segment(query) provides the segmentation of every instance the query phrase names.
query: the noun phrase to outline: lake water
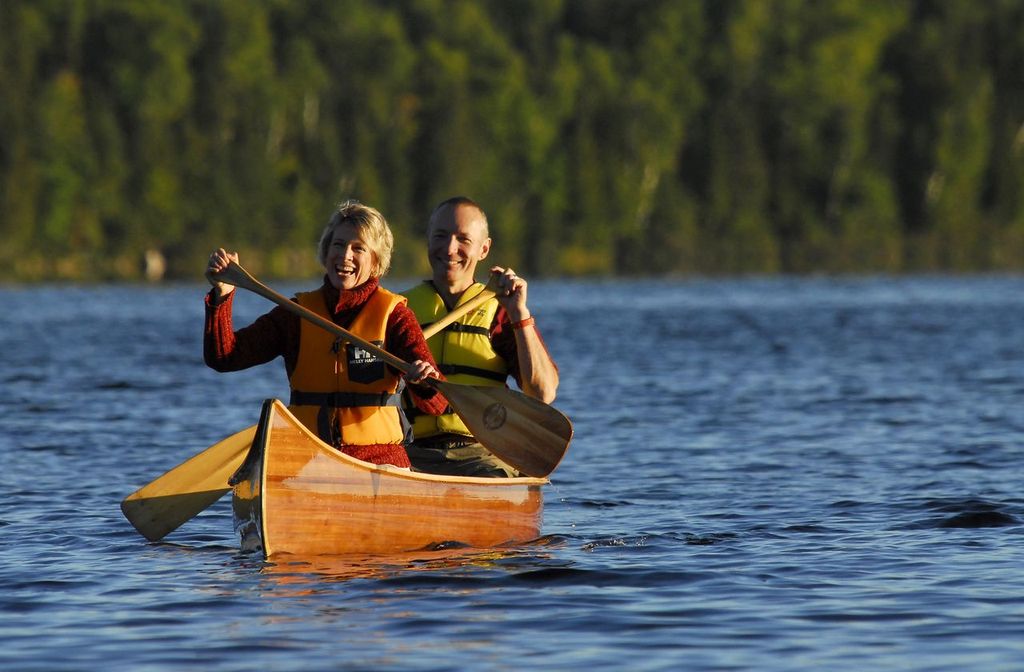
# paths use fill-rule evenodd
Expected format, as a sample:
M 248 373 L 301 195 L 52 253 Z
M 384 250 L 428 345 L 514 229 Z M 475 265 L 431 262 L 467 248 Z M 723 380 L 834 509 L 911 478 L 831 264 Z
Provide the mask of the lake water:
M 330 561 L 278 566 L 238 552 L 227 497 L 158 544 L 146 543 L 120 515 L 119 500 L 174 465 L 256 420 L 263 398 L 287 396 L 281 363 L 233 374 L 216 374 L 201 363 L 202 286 L 146 287 L 123 286 L 0 288 L 0 456 L 0 554 L 0 669 L 9 670 L 509 670 L 1017 670 L 1024 662 L 1024 277 L 531 282 L 531 304 L 563 376 L 556 405 L 574 420 L 576 433 L 568 455 L 547 485 L 544 536 L 534 543 L 500 552 L 349 565 Z M 271 305 L 252 294 L 238 297 L 237 324 L 245 324 Z

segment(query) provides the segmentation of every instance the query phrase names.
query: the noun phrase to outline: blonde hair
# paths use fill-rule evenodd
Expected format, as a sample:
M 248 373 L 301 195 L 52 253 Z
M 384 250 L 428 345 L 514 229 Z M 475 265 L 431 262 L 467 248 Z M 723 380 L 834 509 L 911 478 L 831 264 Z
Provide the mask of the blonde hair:
M 355 200 L 347 200 L 339 205 L 337 210 L 333 213 L 321 235 L 318 247 L 318 261 L 325 266 L 327 255 L 335 229 L 343 223 L 352 224 L 375 257 L 376 263 L 372 277 L 377 278 L 383 277 L 389 271 L 394 244 L 394 239 L 388 223 L 380 212 Z

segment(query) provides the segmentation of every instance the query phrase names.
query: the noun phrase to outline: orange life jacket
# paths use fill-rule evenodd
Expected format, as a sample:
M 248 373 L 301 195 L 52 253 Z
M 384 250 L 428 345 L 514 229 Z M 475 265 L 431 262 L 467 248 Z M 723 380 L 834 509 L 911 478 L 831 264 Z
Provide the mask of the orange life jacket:
M 299 353 L 296 365 L 290 377 L 291 397 L 289 408 L 302 423 L 334 447 L 404 443 L 406 422 L 400 408 L 399 378 L 381 359 L 359 347 L 345 342 L 307 320 L 301 322 Z M 397 305 L 405 303 L 405 298 L 379 287 L 347 329 L 365 340 L 383 346 L 388 318 Z M 299 304 L 330 320 L 331 315 L 320 290 L 297 294 Z

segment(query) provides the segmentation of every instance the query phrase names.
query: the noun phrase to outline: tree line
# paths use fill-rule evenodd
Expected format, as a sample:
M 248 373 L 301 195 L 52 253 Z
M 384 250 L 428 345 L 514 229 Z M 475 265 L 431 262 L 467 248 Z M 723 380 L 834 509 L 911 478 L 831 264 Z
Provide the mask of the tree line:
M 381 209 L 396 232 L 395 274 L 413 275 L 424 271 L 423 230 L 432 205 L 457 193 L 479 200 L 491 219 L 495 259 L 535 276 L 1022 270 L 1024 262 L 1024 0 L 376 0 L 0 0 L 0 280 L 139 279 L 148 267 L 155 277 L 196 278 L 210 249 L 222 245 L 242 251 L 249 267 L 274 277 L 315 272 L 314 244 L 335 203 L 352 197 Z

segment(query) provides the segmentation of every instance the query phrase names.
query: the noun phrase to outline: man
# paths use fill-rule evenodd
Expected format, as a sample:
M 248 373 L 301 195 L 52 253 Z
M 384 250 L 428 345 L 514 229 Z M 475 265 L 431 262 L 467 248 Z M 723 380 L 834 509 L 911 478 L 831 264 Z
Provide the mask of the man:
M 512 270 L 495 266 L 489 270 L 498 276 L 496 296 L 429 339 L 428 344 L 441 371 L 449 381 L 466 384 L 504 386 L 511 375 L 524 393 L 547 403 L 554 401 L 559 381 L 558 370 L 549 354 L 527 305 L 527 283 Z M 427 249 L 433 278 L 403 293 L 422 327 L 435 322 L 459 305 L 472 299 L 485 287 L 474 279 L 477 265 L 487 257 L 491 246 L 486 215 L 480 206 L 470 199 L 462 196 L 446 200 L 435 208 L 428 222 Z M 451 475 L 503 477 L 519 475 L 514 469 L 494 456 L 475 440 L 460 418 L 450 410 L 441 416 L 422 415 L 410 408 L 415 439 L 408 451 L 414 470 Z

